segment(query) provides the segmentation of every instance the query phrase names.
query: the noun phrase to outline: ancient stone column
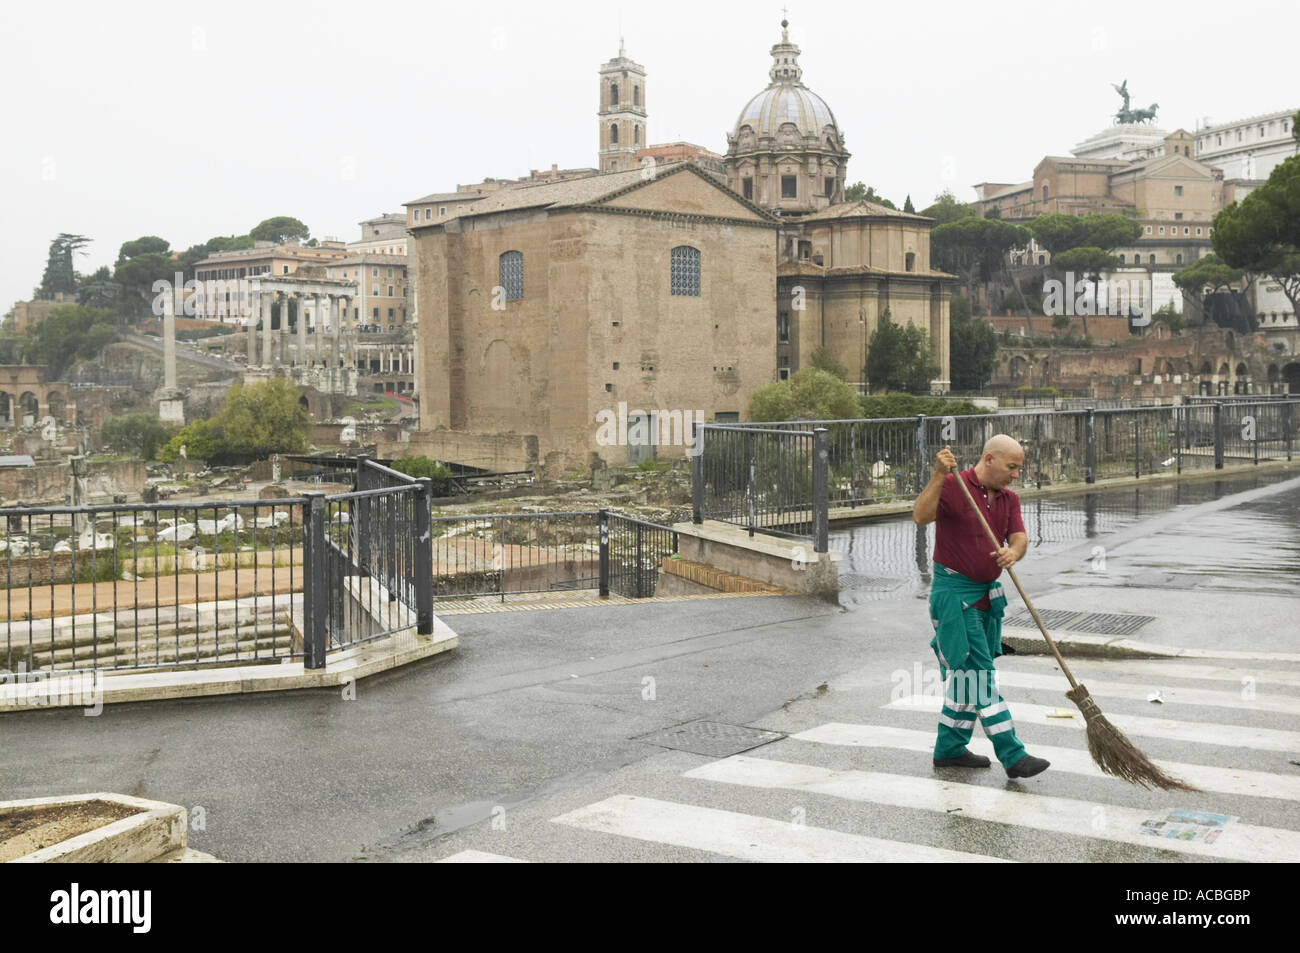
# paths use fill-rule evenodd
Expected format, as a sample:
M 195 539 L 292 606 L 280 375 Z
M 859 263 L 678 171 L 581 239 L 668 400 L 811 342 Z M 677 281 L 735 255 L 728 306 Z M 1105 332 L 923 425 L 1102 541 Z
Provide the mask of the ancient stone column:
M 336 374 L 340 364 L 340 344 L 341 326 L 343 318 L 343 308 L 341 300 L 336 296 L 330 296 L 331 344 L 331 356 L 330 363 L 332 374 Z
M 166 424 L 184 425 L 184 407 L 183 396 L 177 389 L 175 324 L 175 290 L 171 289 L 164 296 L 164 392 L 160 400 L 158 410 L 160 422 Z
M 164 294 L 164 388 L 170 392 L 176 390 L 175 311 L 174 292 Z
M 288 351 L 288 340 L 289 294 L 280 292 L 279 296 L 280 310 L 280 324 L 277 337 L 276 359 L 279 366 L 284 367 L 289 366 L 290 362 Z
M 257 327 L 261 309 L 260 303 L 261 299 L 260 286 L 251 291 L 251 296 L 248 303 L 245 326 L 247 338 L 247 358 L 246 367 L 251 368 L 257 365 Z
M 307 362 L 307 338 L 306 334 L 307 328 L 306 315 L 305 317 L 307 298 L 304 294 L 297 297 L 298 303 L 297 312 L 295 362 L 298 366 L 305 366 Z
M 317 294 L 314 299 L 314 308 L 313 312 L 314 324 L 314 333 L 312 361 L 314 365 L 317 361 L 324 363 L 325 359 L 324 350 L 324 329 L 328 314 L 328 296 Z
M 262 329 L 262 366 L 268 368 L 272 367 L 272 309 L 274 298 L 274 292 L 268 292 L 261 295 Z

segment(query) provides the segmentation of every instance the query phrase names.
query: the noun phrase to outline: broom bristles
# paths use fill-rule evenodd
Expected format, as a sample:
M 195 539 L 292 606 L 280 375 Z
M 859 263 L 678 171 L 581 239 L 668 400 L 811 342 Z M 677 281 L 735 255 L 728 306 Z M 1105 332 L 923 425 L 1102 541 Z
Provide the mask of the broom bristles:
M 1177 790 L 1199 793 L 1199 788 L 1166 774 L 1129 741 L 1125 735 L 1105 718 L 1082 683 L 1065 694 L 1078 706 L 1085 718 L 1087 739 L 1091 757 L 1104 773 L 1148 789 Z

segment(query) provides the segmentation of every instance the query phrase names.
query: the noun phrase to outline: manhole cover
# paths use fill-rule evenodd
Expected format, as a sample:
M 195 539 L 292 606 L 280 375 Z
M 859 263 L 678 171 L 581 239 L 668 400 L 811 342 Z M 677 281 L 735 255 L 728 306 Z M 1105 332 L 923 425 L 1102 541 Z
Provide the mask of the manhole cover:
M 784 738 L 784 734 L 722 723 L 700 720 L 650 733 L 635 739 L 662 747 L 690 752 L 719 758 L 726 757 Z
M 1156 618 L 1151 616 L 1113 613 L 1089 613 L 1072 610 L 1049 609 L 1038 612 L 1048 630 L 1067 630 L 1109 635 L 1131 635 Z M 1004 618 L 1004 625 L 1025 628 L 1037 628 L 1032 616 L 1028 611 L 1023 610 Z

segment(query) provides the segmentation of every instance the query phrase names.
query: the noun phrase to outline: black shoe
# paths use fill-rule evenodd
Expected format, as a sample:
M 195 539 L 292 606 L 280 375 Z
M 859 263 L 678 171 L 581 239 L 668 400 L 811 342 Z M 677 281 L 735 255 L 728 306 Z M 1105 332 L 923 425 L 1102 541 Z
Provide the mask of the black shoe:
M 1005 770 L 1009 778 L 1026 778 L 1034 776 L 1047 769 L 1051 764 L 1046 760 L 1027 754 Z
M 990 766 L 990 759 L 967 751 L 958 756 L 942 759 L 934 759 L 933 763 L 935 767 L 959 767 L 986 768 Z

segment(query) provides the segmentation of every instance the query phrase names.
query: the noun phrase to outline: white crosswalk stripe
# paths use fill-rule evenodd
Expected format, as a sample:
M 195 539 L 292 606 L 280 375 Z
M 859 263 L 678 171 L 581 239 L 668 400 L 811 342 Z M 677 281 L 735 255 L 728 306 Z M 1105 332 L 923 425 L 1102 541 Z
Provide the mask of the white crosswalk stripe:
M 1102 710 L 1109 721 L 1127 735 L 1257 750 L 1292 752 L 1300 749 L 1300 732 L 1203 722 L 1196 722 L 1107 712 Z M 1062 699 L 1062 710 L 1073 711 L 1073 717 L 1049 717 L 1058 708 L 1012 701 L 1009 707 L 1018 730 L 1023 724 L 1085 729 L 1084 719 L 1068 700 Z M 911 695 L 894 700 L 880 707 L 888 709 L 932 713 L 938 713 L 943 701 L 938 695 Z
M 618 795 L 553 819 L 557 824 L 701 850 L 752 861 L 781 862 L 1006 862 L 999 858 L 851 834 L 774 819 L 650 798 Z
M 1202 715 L 1248 721 L 1253 712 L 1285 725 L 1300 711 L 1300 702 L 1284 694 L 1243 693 L 1243 684 L 1292 685 L 1293 672 L 1257 672 L 1227 664 L 1103 662 L 1096 674 L 1110 676 L 1084 682 L 1105 708 L 1107 697 L 1131 704 L 1159 687 L 1167 704 L 1145 708 L 1143 715 L 1105 711 L 1108 719 L 1132 738 L 1176 742 L 1204 753 L 1204 762 L 1158 760 L 1160 768 L 1217 797 L 1212 807 L 1195 795 L 1172 794 L 1162 803 L 1099 770 L 1087 751 L 1082 714 L 1063 696 L 1056 706 L 1006 699 L 1018 731 L 1032 754 L 1050 760 L 1052 785 L 1004 785 L 991 742 L 977 730 L 969 750 L 990 756 L 998 783 L 988 783 L 990 772 L 930 772 L 937 716 L 943 700 L 935 693 L 899 697 L 879 706 L 904 724 L 829 722 L 792 733 L 788 739 L 749 753 L 705 762 L 684 771 L 663 798 L 657 784 L 601 799 L 558 816 L 546 811 L 537 821 L 598 834 L 757 862 L 1012 862 L 1040 853 L 1044 835 L 1054 838 L 1054 859 L 1092 859 L 1098 841 L 1127 846 L 1126 860 L 1169 859 L 1169 852 L 1201 859 L 1283 863 L 1300 857 L 1300 831 L 1265 824 L 1290 824 L 1300 797 L 1300 772 L 1256 770 L 1232 766 L 1241 752 L 1300 752 L 1300 731 L 1191 720 Z M 835 829 L 889 811 L 925 813 L 943 821 L 930 836 L 944 846 L 911 842 L 906 833 L 893 840 Z M 1153 836 L 1144 825 L 1176 808 L 1238 814 L 1210 840 Z M 999 688 L 1020 697 L 1064 689 L 1061 675 L 1034 660 L 1016 659 L 998 674 Z M 827 755 L 809 746 L 868 748 L 910 753 L 904 773 L 824 763 Z M 969 821 L 1003 825 L 1010 837 L 993 841 L 1001 857 L 963 851 L 975 829 L 960 826 Z M 793 792 L 803 807 L 820 798 L 821 826 L 811 826 L 786 816 Z M 519 858 L 464 849 L 442 862 L 526 862 Z M 1087 778 L 1098 801 L 1039 792 L 1081 791 L 1074 778 Z M 1042 727 L 1074 728 L 1072 737 L 1041 732 Z M 890 833 L 915 829 L 911 822 L 889 824 Z M 1177 680 L 1207 680 L 1215 689 Z M 1044 745 L 1042 738 L 1062 739 L 1066 744 Z M 725 809 L 741 802 L 750 813 Z M 828 811 L 829 798 L 841 803 Z
M 475 850 L 464 850 L 437 861 L 441 863 L 526 863 L 529 861 L 498 854 Z
M 1300 801 L 1300 774 L 1288 776 L 1268 772 L 1167 761 L 1156 762 L 1161 768 L 1203 790 L 1229 794 Z M 880 725 L 829 723 L 792 735 L 795 740 L 824 744 L 880 748 L 932 753 L 935 742 L 935 730 L 923 731 Z M 1102 773 L 1084 748 L 1063 748 L 1033 742 L 1032 753 L 1051 761 L 1051 770 L 1114 780 L 1118 784 L 1126 783 Z M 968 747 L 972 752 L 985 755 L 996 761 L 992 745 L 986 738 L 975 736 Z
M 685 777 L 751 787 L 789 790 L 948 815 L 958 811 L 964 817 L 1061 834 L 1119 842 L 1203 856 L 1262 862 L 1294 861 L 1300 854 L 1300 832 L 1237 823 L 1228 826 L 1214 843 L 1158 838 L 1140 833 L 1142 822 L 1150 816 L 1150 811 L 912 776 L 852 770 L 837 770 L 811 765 L 737 755 L 687 771 Z
M 1103 665 L 1106 674 L 1142 676 L 1153 680 L 1153 685 L 1164 679 L 1197 679 L 1233 682 L 1240 686 L 1246 683 L 1284 685 L 1300 688 L 1300 672 L 1267 670 L 1260 667 L 1248 668 L 1222 666 L 1167 660 L 1106 660 Z M 1035 664 L 1033 659 L 1021 656 L 1016 658 L 1009 667 L 1003 659 L 998 664 L 999 678 L 1006 671 L 1017 671 L 1022 666 Z M 1043 659 L 1040 667 L 1049 668 L 1056 664 L 1051 660 Z
M 1162 689 L 1163 703 L 1180 706 L 1190 704 L 1254 711 L 1264 711 L 1300 715 L 1300 698 L 1252 693 L 1251 697 L 1243 697 L 1242 691 L 1231 691 L 1172 686 L 1165 682 L 1152 682 L 1151 687 L 1145 685 L 1088 679 L 1085 683 L 1090 694 L 1099 697 L 1114 697 L 1147 702 L 1149 694 L 1156 688 Z M 1001 687 L 1030 689 L 1057 690 L 1063 695 L 1069 684 L 1060 674 L 1037 673 L 1011 670 L 998 672 L 996 682 Z

